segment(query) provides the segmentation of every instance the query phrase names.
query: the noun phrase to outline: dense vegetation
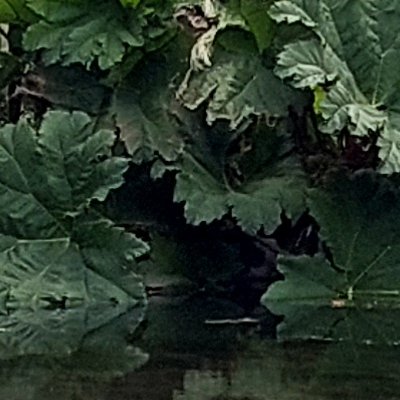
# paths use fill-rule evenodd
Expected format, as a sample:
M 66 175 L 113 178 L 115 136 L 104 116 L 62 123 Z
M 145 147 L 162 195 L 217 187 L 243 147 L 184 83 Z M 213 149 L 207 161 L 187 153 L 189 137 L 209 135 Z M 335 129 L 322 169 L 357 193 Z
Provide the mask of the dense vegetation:
M 0 114 L 0 326 L 28 324 L 25 310 L 48 310 L 101 309 L 84 329 L 89 330 L 134 307 L 141 310 L 134 325 L 144 317 L 147 293 L 170 289 L 172 293 L 210 293 L 236 301 L 250 315 L 260 302 L 285 319 L 278 329 L 281 339 L 303 338 L 342 339 L 355 336 L 362 341 L 398 342 L 398 330 L 381 323 L 381 316 L 398 308 L 400 297 L 399 199 L 400 145 L 399 76 L 396 63 L 400 56 L 400 3 L 394 0 L 366 0 L 362 2 L 339 0 L 211 0 L 182 2 L 173 0 L 0 0 L 1 45 L 0 62 L 1 109 Z

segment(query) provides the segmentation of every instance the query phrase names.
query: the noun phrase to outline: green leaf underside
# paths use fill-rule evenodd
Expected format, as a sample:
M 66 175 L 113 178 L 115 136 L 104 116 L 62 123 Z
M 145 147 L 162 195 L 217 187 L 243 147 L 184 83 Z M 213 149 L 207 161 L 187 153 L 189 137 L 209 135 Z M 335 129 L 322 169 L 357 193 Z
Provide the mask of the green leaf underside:
M 399 26 L 397 22 L 400 14 L 400 3 L 390 0 L 369 0 L 361 2 L 351 2 L 339 0 L 325 0 L 317 2 L 309 2 L 302 0 L 283 0 L 275 3 L 270 10 L 270 15 L 278 22 L 301 23 L 316 35 L 313 39 L 289 43 L 279 56 L 276 71 L 279 77 L 290 80 L 295 87 L 301 88 L 322 86 L 326 88 L 326 95 L 318 107 L 323 119 L 321 129 L 329 134 L 337 135 L 346 127 L 352 135 L 364 136 L 374 132 L 380 132 L 379 146 L 380 150 L 379 156 L 382 161 L 381 172 L 387 174 L 400 171 L 400 123 L 397 91 L 400 81 L 397 71 L 397 66 L 400 55 Z
M 282 156 L 283 140 L 274 140 L 278 132 L 286 131 L 285 121 L 288 113 L 289 106 L 300 107 L 305 104 L 306 96 L 289 88 L 267 68 L 256 50 L 252 49 L 241 50 L 227 45 L 221 38 L 222 46 L 217 42 L 211 67 L 198 71 L 193 70 L 178 90 L 178 97 L 185 108 L 200 114 L 205 110 L 207 123 L 213 127 L 208 129 L 200 123 L 192 121 L 187 129 L 194 144 L 186 148 L 177 182 L 174 198 L 178 202 L 185 202 L 185 214 L 188 222 L 195 224 L 203 222 L 208 223 L 231 212 L 245 230 L 254 233 L 262 226 L 270 232 L 280 223 L 280 215 L 283 209 L 293 216 L 304 208 L 303 198 L 304 182 L 300 173 L 296 170 L 297 162 L 290 157 Z M 251 119 L 258 115 L 271 130 L 266 129 L 265 136 L 271 135 L 272 139 L 265 146 L 265 156 L 263 160 L 255 162 L 254 171 L 245 177 L 245 182 L 239 185 L 232 185 L 224 169 L 227 163 L 226 154 L 236 133 L 247 127 Z M 214 125 L 227 124 L 220 132 L 215 132 Z M 233 36 L 237 40 L 246 33 L 239 34 Z
M 179 92 L 179 97 L 185 107 L 194 110 L 206 103 L 207 122 L 211 124 L 219 119 L 228 120 L 231 128 L 236 129 L 252 115 L 265 115 L 269 117 L 282 117 L 287 115 L 289 105 L 301 106 L 304 102 L 304 96 L 292 90 L 280 80 L 274 76 L 273 72 L 265 67 L 256 53 L 241 52 L 233 53 L 221 50 L 216 50 L 211 67 L 205 70 L 192 73 L 186 85 L 182 86 Z
M 112 131 L 95 131 L 89 117 L 81 112 L 70 113 L 55 111 L 46 114 L 40 128 L 37 132 L 23 119 L 16 125 L 7 125 L 0 130 L 0 201 L 1 205 L 0 212 L 0 312 L 6 313 L 17 309 L 68 308 L 103 304 L 109 311 L 110 318 L 141 302 L 143 298 L 143 286 L 131 270 L 135 257 L 146 251 L 146 246 L 132 235 L 125 233 L 107 220 L 99 216 L 88 214 L 87 208 L 94 199 L 103 200 L 110 189 L 119 187 L 122 183 L 122 176 L 127 166 L 126 160 L 111 156 L 111 147 L 114 140 Z
M 108 69 L 122 60 L 125 53 L 129 47 L 138 48 L 144 45 L 143 30 L 145 22 L 142 16 L 134 10 L 124 9 L 118 1 L 110 0 L 100 0 L 94 7 L 92 2 L 88 0 L 77 2 L 67 2 L 59 0 L 28 0 L 28 5 L 43 19 L 28 28 L 24 37 L 24 45 L 27 50 L 32 51 L 44 49 L 44 61 L 48 64 L 61 63 L 65 65 L 76 63 L 81 63 L 88 67 L 96 61 L 101 69 Z
M 253 233 L 263 226 L 266 231 L 271 232 L 279 223 L 282 210 L 286 211 L 289 215 L 297 215 L 303 211 L 305 206 L 304 199 L 305 180 L 298 168 L 297 159 L 284 155 L 286 148 L 286 138 L 277 133 L 283 127 L 279 124 L 276 129 L 268 129 L 262 132 L 260 141 L 253 144 L 256 152 L 259 144 L 263 158 L 256 160 L 257 154 L 251 152 L 248 158 L 253 160 L 254 164 L 244 183 L 238 186 L 232 186 L 229 182 L 224 169 L 226 150 L 231 136 L 224 130 L 220 131 L 202 132 L 195 125 L 192 130 L 193 134 L 202 138 L 203 144 L 198 140 L 191 153 L 187 152 L 184 154 L 180 172 L 177 176 L 177 180 L 174 197 L 177 202 L 185 201 L 185 215 L 189 223 L 197 224 L 204 222 L 208 223 L 225 215 L 230 211 L 244 230 Z M 220 154 L 215 154 L 218 147 Z
M 131 76 L 118 87 L 115 93 L 113 103 L 113 111 L 116 116 L 116 121 L 121 133 L 121 138 L 124 142 L 126 147 L 134 162 L 139 163 L 153 160 L 157 156 L 168 162 L 175 161 L 183 149 L 183 139 L 179 134 L 177 126 L 170 112 L 170 106 L 173 100 L 173 94 L 169 86 L 170 80 L 176 72 L 165 57 L 161 56 L 153 60 L 149 59 L 144 65 L 140 64 Z
M 285 321 L 280 327 L 281 339 L 305 338 L 330 339 L 355 339 L 366 342 L 374 341 L 392 344 L 400 340 L 396 314 L 400 306 L 400 246 L 398 242 L 400 231 L 396 216 L 400 216 L 400 209 L 397 196 L 382 184 L 375 181 L 367 173 L 351 180 L 342 180 L 330 193 L 314 189 L 310 194 L 310 210 L 321 226 L 321 233 L 332 253 L 336 271 L 323 256 L 282 257 L 279 262 L 279 269 L 285 276 L 285 280 L 274 284 L 262 299 L 263 303 L 275 313 L 285 315 Z

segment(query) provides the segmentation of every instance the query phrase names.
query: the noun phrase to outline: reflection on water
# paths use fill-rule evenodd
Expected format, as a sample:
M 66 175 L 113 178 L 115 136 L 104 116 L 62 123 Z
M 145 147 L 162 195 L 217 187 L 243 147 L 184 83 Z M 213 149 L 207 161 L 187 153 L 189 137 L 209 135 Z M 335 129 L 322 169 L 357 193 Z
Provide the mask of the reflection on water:
M 126 314 L 84 335 L 78 350 L 63 356 L 28 356 L 4 360 L 0 365 L 0 398 L 10 400 L 92 400 L 297 400 L 363 399 L 380 400 L 400 399 L 400 350 L 392 347 L 380 348 L 349 343 L 329 344 L 302 343 L 281 345 L 270 339 L 261 339 L 257 328 L 236 326 L 204 326 L 203 321 L 207 318 L 218 318 L 217 311 L 221 309 L 224 317 L 234 318 L 240 316 L 240 311 L 229 303 L 191 300 L 184 302 L 155 303 L 150 306 L 149 319 L 133 337 L 130 332 L 138 316 Z M 264 328 L 269 324 L 264 321 Z M 149 360 L 145 352 L 150 354 Z
M 119 316 L 106 307 L 101 310 L 90 307 L 65 310 L 44 310 L 34 311 L 26 309 L 13 312 L 9 317 L 3 316 L 0 320 L 0 398 L 12 400 L 100 399 L 98 395 L 109 380 L 133 371 L 147 362 L 148 355 L 127 342 L 127 337 L 137 327 L 143 316 L 143 308 L 137 306 L 128 313 Z
M 38 309 L 22 308 L 0 315 L 0 359 L 10 359 L 20 356 L 59 356 L 67 355 L 86 348 L 92 341 L 97 341 L 101 348 L 104 337 L 112 337 L 112 341 L 107 339 L 107 343 L 115 343 L 126 332 L 133 332 L 142 321 L 145 313 L 146 306 L 143 301 L 126 313 L 126 309 L 118 304 L 107 304 L 91 305 L 66 309 Z

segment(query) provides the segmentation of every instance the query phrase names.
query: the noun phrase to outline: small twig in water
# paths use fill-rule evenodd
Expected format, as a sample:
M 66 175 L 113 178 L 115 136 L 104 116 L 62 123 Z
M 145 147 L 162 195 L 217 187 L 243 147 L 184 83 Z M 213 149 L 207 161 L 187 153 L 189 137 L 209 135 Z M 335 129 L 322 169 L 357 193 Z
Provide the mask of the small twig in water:
M 204 324 L 209 325 L 239 325 L 241 324 L 256 325 L 260 323 L 259 319 L 247 317 L 243 318 L 233 319 L 225 319 L 209 320 L 205 320 Z

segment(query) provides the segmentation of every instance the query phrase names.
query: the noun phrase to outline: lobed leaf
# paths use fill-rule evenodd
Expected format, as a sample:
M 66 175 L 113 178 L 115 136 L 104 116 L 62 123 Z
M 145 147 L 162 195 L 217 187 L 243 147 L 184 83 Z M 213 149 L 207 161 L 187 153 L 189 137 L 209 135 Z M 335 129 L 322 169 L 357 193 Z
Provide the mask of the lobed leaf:
M 129 47 L 139 48 L 144 45 L 143 29 L 146 23 L 144 16 L 133 10 L 125 9 L 115 0 L 104 0 L 97 2 L 95 8 L 90 0 L 86 0 L 77 2 L 73 1 L 48 0 L 28 0 L 28 6 L 41 17 L 41 20 L 29 27 L 24 36 L 24 45 L 26 50 L 32 51 L 44 49 L 43 57 L 46 64 L 61 63 L 66 66 L 75 63 L 82 63 L 88 68 L 96 61 L 101 69 L 108 69 L 121 61 Z
M 211 124 L 219 119 L 228 120 L 232 129 L 239 127 L 241 123 L 245 122 L 253 115 L 266 115 L 272 118 L 287 116 L 289 104 L 301 107 L 304 102 L 304 97 L 292 90 L 275 77 L 272 71 L 265 67 L 262 60 L 255 54 L 244 52 L 235 53 L 224 51 L 217 51 L 214 56 L 213 64 L 209 69 L 192 73 L 186 87 L 182 86 L 179 93 L 179 97 L 184 106 L 192 110 L 198 109 L 202 104 L 206 103 L 207 122 Z
M 274 284 L 263 297 L 262 302 L 274 312 L 285 316 L 285 322 L 279 327 L 280 338 L 285 339 L 308 338 L 346 340 L 354 338 L 359 342 L 370 341 L 389 344 L 398 343 L 398 328 L 391 314 L 399 307 L 400 297 L 400 248 L 398 242 L 399 228 L 396 217 L 400 212 L 397 195 L 383 183 L 376 180 L 367 173 L 352 179 L 340 179 L 330 191 L 315 189 L 310 192 L 310 211 L 321 225 L 321 233 L 333 256 L 332 265 L 322 255 L 314 257 L 281 257 L 279 261 L 279 270 L 285 275 L 285 280 Z
M 297 160 L 286 152 L 290 146 L 287 141 L 287 137 L 278 131 L 283 128 L 280 123 L 276 128 L 264 128 L 253 138 L 252 149 L 246 156 L 252 161 L 246 164 L 246 157 L 239 154 L 237 160 L 231 160 L 235 170 L 237 161 L 244 174 L 244 181 L 239 184 L 235 184 L 227 171 L 230 161 L 226 154 L 231 144 L 232 136 L 227 131 L 214 129 L 208 133 L 193 129 L 192 133 L 197 139 L 192 149 L 184 154 L 180 173 L 178 173 L 174 197 L 175 201 L 185 202 L 185 216 L 190 223 L 197 224 L 204 222 L 208 223 L 231 212 L 243 229 L 253 234 L 263 226 L 269 233 L 279 224 L 281 212 L 285 210 L 289 215 L 296 215 L 304 210 L 304 197 L 305 181 L 298 164 Z
M 34 129 L 25 118 L 16 125 L 7 125 L 0 129 L 0 251 L 1 264 L 0 279 L 0 311 L 6 313 L 21 309 L 66 308 L 83 307 L 103 305 L 107 311 L 105 320 L 112 318 L 143 301 L 143 285 L 131 269 L 135 262 L 134 258 L 147 250 L 147 246 L 132 235 L 124 232 L 102 217 L 88 212 L 92 201 L 104 199 L 111 189 L 119 187 L 123 181 L 122 176 L 127 167 L 127 160 L 112 156 L 111 151 L 115 135 L 110 131 L 102 130 L 96 131 L 90 118 L 82 112 L 69 113 L 57 111 L 52 111 L 46 114 L 40 128 Z
M 177 124 L 172 114 L 172 107 L 174 100 L 170 82 L 179 71 L 181 62 L 171 59 L 171 54 L 175 57 L 180 54 L 180 50 L 173 45 L 174 53 L 168 54 L 164 53 L 153 57 L 149 57 L 139 64 L 136 68 L 119 86 L 116 90 L 113 98 L 112 111 L 115 115 L 120 134 L 128 152 L 134 162 L 139 163 L 150 161 L 158 157 L 167 162 L 175 161 L 183 149 L 183 139 L 179 132 Z
M 96 131 L 92 121 L 87 114 L 80 112 L 74 112 L 70 114 L 64 112 L 52 111 L 45 116 L 39 132 L 37 142 L 38 151 L 42 168 L 35 174 L 34 179 L 41 179 L 46 175 L 50 187 L 43 191 L 37 186 L 42 203 L 50 204 L 53 209 L 68 214 L 74 214 L 79 212 L 95 199 L 100 201 L 104 200 L 110 189 L 119 187 L 123 182 L 122 174 L 127 168 L 127 159 L 111 157 L 111 149 L 115 140 L 114 133 L 110 130 L 102 130 Z M 39 177 L 40 173 L 43 177 Z
M 277 2 L 271 7 L 270 16 L 278 22 L 301 23 L 311 31 L 315 38 L 304 41 L 298 41 L 288 44 L 279 55 L 276 70 L 279 77 L 289 79 L 295 87 L 315 89 L 318 85 L 324 87 L 327 94 L 318 106 L 323 119 L 320 128 L 328 134 L 337 135 L 346 127 L 352 135 L 363 136 L 373 133 L 380 133 L 378 144 L 380 148 L 379 156 L 382 161 L 381 172 L 387 174 L 400 171 L 398 148 L 400 133 L 397 93 L 399 78 L 395 71 L 400 52 L 399 42 L 397 38 L 399 29 L 396 18 L 400 13 L 400 5 L 390 0 L 370 0 L 363 2 L 349 2 L 334 0 L 325 0 L 313 3 L 302 0 L 283 0 Z

